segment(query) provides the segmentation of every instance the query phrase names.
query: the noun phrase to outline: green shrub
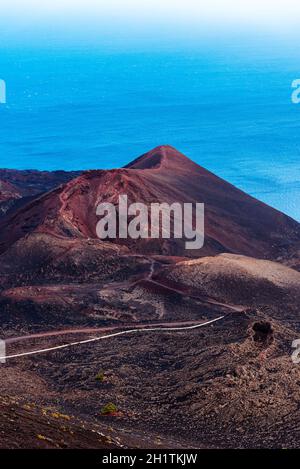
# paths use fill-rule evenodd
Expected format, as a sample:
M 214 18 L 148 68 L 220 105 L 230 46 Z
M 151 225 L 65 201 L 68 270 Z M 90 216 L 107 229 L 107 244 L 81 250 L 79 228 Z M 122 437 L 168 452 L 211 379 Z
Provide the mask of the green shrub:
M 96 380 L 100 382 L 103 382 L 105 378 L 104 372 L 102 371 L 100 371 L 100 373 L 99 371 L 95 377 Z
M 107 403 L 101 410 L 101 414 L 104 415 L 108 415 L 114 413 L 118 411 L 118 409 L 116 405 L 112 403 Z

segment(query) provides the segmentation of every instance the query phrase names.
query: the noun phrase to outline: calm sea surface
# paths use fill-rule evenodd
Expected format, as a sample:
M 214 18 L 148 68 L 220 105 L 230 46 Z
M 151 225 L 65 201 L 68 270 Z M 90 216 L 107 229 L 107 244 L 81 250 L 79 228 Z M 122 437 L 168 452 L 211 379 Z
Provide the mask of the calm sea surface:
M 84 50 L 41 50 L 27 49 L 0 50 L 0 77 L 7 82 L 7 105 L 0 105 L 0 167 L 27 169 L 64 169 L 109 168 L 122 166 L 139 155 L 161 144 L 171 144 L 201 165 L 271 205 L 300 220 L 300 105 L 291 104 L 291 81 L 300 77 L 300 61 L 282 60 L 264 56 L 252 58 L 235 55 L 197 51 L 186 53 L 109 53 Z

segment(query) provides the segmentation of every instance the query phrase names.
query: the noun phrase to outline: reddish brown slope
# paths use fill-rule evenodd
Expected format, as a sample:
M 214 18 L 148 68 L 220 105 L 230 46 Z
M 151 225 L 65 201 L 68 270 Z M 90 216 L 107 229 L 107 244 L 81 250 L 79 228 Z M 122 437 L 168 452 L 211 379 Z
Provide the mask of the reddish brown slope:
M 0 179 L 0 203 L 6 201 L 10 199 L 13 199 L 21 197 L 21 195 L 17 188 L 12 184 L 6 181 Z
M 51 171 L 22 170 L 4 169 L 0 169 L 0 217 L 17 209 L 25 205 L 33 198 L 40 194 L 48 191 L 74 178 L 80 174 L 79 172 Z
M 145 177 L 157 186 L 177 188 L 178 200 L 200 202 L 205 202 L 206 208 L 206 237 L 213 239 L 222 245 L 222 251 L 243 253 L 254 256 L 272 256 L 283 248 L 288 248 L 293 241 L 300 240 L 299 224 L 285 215 L 250 196 L 196 164 L 170 146 L 164 146 L 155 149 L 149 153 L 142 156 L 127 166 L 132 169 L 143 169 Z
M 192 293 L 214 298 L 227 304 L 255 306 L 279 304 L 287 306 L 288 302 L 298 304 L 300 297 L 300 273 L 281 264 L 265 260 L 260 260 L 245 256 L 229 254 L 222 254 L 212 257 L 207 257 L 179 262 L 175 265 L 167 266 L 155 277 L 156 281 L 169 285 L 173 283 L 179 288 L 185 289 L 189 288 Z
M 3 181 L 0 177 L 0 216 L 1 218 L 2 214 L 6 213 L 13 204 L 22 197 L 21 193 L 16 186 L 15 186 L 11 183 L 4 180 Z
M 96 205 L 103 200 L 117 203 L 119 194 L 127 194 L 130 202 L 137 201 L 146 203 L 157 202 L 204 202 L 206 207 L 206 238 L 205 247 L 200 251 L 185 251 L 183 241 L 166 240 L 126 242 L 134 249 L 141 252 L 194 256 L 228 252 L 244 254 L 259 257 L 275 258 L 280 255 L 284 257 L 291 245 L 298 243 L 300 239 L 299 224 L 290 218 L 249 196 L 196 164 L 170 146 L 161 146 L 144 155 L 131 163 L 126 168 L 107 171 L 91 171 L 83 174 L 77 178 L 33 201 L 0 223 L 0 240 L 2 252 L 18 239 L 34 231 L 51 233 L 56 235 L 77 238 L 96 237 Z M 118 239 L 118 243 L 126 243 Z
M 23 196 L 28 196 L 37 194 L 48 191 L 63 183 L 64 183 L 80 175 L 80 171 L 73 171 L 69 172 L 63 171 L 49 171 L 27 170 L 0 169 L 0 180 L 9 185 L 11 185 Z

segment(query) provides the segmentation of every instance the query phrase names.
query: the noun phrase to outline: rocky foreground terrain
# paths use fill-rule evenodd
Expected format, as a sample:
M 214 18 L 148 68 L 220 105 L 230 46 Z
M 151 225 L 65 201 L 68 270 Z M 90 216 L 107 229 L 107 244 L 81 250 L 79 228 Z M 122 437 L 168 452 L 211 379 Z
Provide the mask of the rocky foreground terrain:
M 163 146 L 155 149 L 121 169 L 78 173 L 52 173 L 0 171 L 0 289 L 1 337 L 6 339 L 7 355 L 43 349 L 136 328 L 144 329 L 158 327 L 159 331 L 144 330 L 34 355 L 11 358 L 0 366 L 1 413 L 0 417 L 1 447 L 107 448 L 112 447 L 194 447 L 297 447 L 299 443 L 300 393 L 300 366 L 291 361 L 292 341 L 300 337 L 300 279 L 299 266 L 300 226 L 296 221 L 256 200 L 197 165 L 171 147 Z M 199 251 L 186 250 L 183 241 L 158 239 L 101 241 L 96 236 L 96 206 L 101 200 L 116 204 L 119 195 L 126 193 L 131 200 L 149 204 L 153 202 L 205 202 L 205 246 Z M 196 328 L 192 327 L 215 319 L 212 323 Z

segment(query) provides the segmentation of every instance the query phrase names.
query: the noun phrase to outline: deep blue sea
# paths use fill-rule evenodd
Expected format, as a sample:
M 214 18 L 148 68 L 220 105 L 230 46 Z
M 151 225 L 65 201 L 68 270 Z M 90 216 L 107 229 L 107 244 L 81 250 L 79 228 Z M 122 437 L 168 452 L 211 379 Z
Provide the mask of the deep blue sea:
M 300 220 L 300 106 L 291 103 L 291 81 L 300 77 L 300 60 L 258 53 L 254 56 L 222 52 L 221 48 L 215 51 L 200 50 L 175 52 L 111 52 L 92 50 L 53 49 L 42 50 L 26 48 L 0 50 L 0 77 L 7 83 L 7 105 L 0 105 L 0 167 L 27 169 L 75 169 L 119 167 L 159 144 L 171 144 L 201 165 L 269 204 Z

